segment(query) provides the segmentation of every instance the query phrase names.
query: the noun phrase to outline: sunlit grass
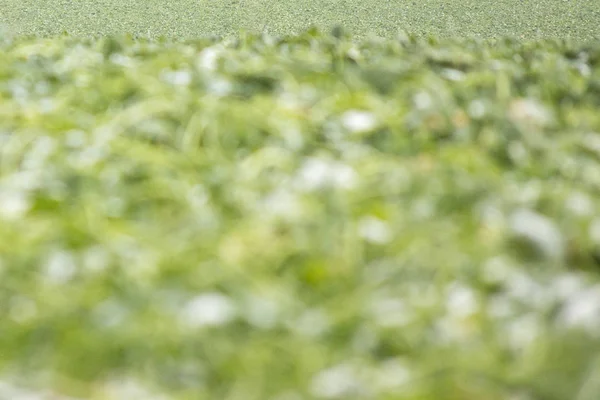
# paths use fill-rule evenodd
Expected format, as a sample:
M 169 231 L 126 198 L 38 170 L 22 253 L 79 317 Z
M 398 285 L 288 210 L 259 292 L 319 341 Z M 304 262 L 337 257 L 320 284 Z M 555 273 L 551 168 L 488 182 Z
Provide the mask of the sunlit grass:
M 52 388 L 57 393 L 95 399 L 149 399 L 153 398 L 208 399 L 565 399 L 593 400 L 598 392 L 600 308 L 598 191 L 600 187 L 599 43 L 419 40 L 406 35 L 394 40 L 352 41 L 341 32 L 329 36 L 313 31 L 283 39 L 245 35 L 225 41 L 203 39 L 188 43 L 138 41 L 130 38 L 87 40 L 64 37 L 49 39 L 5 39 L 0 52 L 0 238 L 0 371 L 6 384 L 0 385 L 0 397 L 14 400 L 25 395 L 14 387 Z
M 483 38 L 510 36 L 525 39 L 553 38 L 596 39 L 600 37 L 600 13 L 597 0 L 539 0 L 533 1 L 511 0 L 432 0 L 408 1 L 368 0 L 364 1 L 342 0 L 305 0 L 300 2 L 288 0 L 281 1 L 269 0 L 172 0 L 168 1 L 148 0 L 79 0 L 75 1 L 57 0 L 3 0 L 0 6 L 2 21 L 18 34 L 52 35 L 64 32 L 81 36 L 129 33 L 156 38 L 162 36 L 178 39 L 212 35 L 235 36 L 241 29 L 253 32 L 267 32 L 278 35 L 299 33 L 314 25 L 324 28 L 341 25 L 362 37 L 371 33 L 386 37 L 394 37 L 401 30 L 420 35 L 463 37 L 468 36 Z

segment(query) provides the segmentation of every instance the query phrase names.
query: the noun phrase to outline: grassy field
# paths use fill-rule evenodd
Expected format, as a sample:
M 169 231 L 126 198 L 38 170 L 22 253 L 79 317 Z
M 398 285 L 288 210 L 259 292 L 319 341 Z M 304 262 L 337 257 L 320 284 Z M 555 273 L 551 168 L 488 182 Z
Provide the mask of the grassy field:
M 245 35 L 225 40 L 199 39 L 185 43 L 146 41 L 129 38 L 79 39 L 75 37 L 3 39 L 0 47 L 0 393 L 2 400 L 26 398 L 16 387 L 90 399 L 251 399 L 596 400 L 600 391 L 600 71 L 599 42 L 491 40 L 377 39 L 354 41 L 339 30 L 323 35 L 314 30 L 286 38 Z
M 596 400 L 600 398 L 600 38 L 599 0 L 538 1 L 293 1 L 1 0 L 0 11 L 0 400 L 302 400 L 306 399 L 411 400 Z
M 492 37 L 511 36 L 528 39 L 552 37 L 588 40 L 600 37 L 600 2 L 596 0 L 435 0 L 367 0 L 363 1 L 341 0 L 304 0 L 300 2 L 291 0 L 173 0 L 169 1 L 157 0 L 44 0 L 3 0 L 0 4 L 0 15 L 8 29 L 18 34 L 50 35 L 66 31 L 75 35 L 100 35 L 126 32 L 151 37 L 192 38 L 209 35 L 234 36 L 241 28 L 255 33 L 265 31 L 278 35 L 298 33 L 313 25 L 321 27 L 343 26 L 359 37 L 371 33 L 386 37 L 394 37 L 400 29 L 420 35 Z

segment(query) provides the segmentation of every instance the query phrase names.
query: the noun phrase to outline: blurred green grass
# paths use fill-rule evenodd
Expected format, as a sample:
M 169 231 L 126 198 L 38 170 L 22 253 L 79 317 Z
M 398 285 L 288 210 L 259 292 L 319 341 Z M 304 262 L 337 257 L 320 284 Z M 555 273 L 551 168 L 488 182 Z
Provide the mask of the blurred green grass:
M 0 375 L 5 382 L 91 399 L 437 399 L 597 399 L 599 388 L 600 275 L 600 208 L 600 47 L 599 42 L 423 39 L 406 34 L 392 40 L 356 40 L 338 29 L 327 35 L 315 29 L 285 38 L 245 34 L 225 40 L 145 41 L 130 36 L 102 38 L 3 38 L 0 54 L 0 350 Z M 18 399 L 14 393 L 0 385 L 0 397 Z
M 100 35 L 129 33 L 148 37 L 193 38 L 213 35 L 234 37 L 241 29 L 251 32 L 267 31 L 276 35 L 299 33 L 314 25 L 326 29 L 339 25 L 351 30 L 354 35 L 362 37 L 372 34 L 391 38 L 401 30 L 420 35 L 475 37 L 485 38 L 510 36 L 527 39 L 548 38 L 571 38 L 581 40 L 597 39 L 600 35 L 600 8 L 597 0 L 576 0 L 564 1 L 542 0 L 529 1 L 515 0 L 457 0 L 391 1 L 373 0 L 361 1 L 339 0 L 274 1 L 256 0 L 199 1 L 181 0 L 168 1 L 142 0 L 117 1 L 113 0 L 47 0 L 43 2 L 31 0 L 2 0 L 0 10 L 4 23 L 20 35 L 53 35 L 67 32 L 73 35 Z

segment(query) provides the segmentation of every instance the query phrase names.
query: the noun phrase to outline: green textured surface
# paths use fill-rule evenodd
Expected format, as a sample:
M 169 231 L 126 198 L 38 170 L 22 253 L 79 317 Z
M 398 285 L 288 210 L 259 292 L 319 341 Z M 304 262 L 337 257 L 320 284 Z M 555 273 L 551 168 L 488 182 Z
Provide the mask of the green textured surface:
M 0 11 L 10 29 L 20 34 L 52 35 L 65 31 L 77 35 L 99 35 L 125 33 L 154 37 L 162 35 L 173 38 L 192 38 L 214 35 L 236 35 L 240 29 L 256 32 L 267 31 L 275 35 L 298 33 L 313 25 L 325 28 L 340 25 L 361 36 L 371 33 L 392 38 L 400 30 L 422 35 L 491 37 L 510 36 L 528 39 L 551 37 L 569 37 L 586 40 L 600 38 L 600 2 L 596 0 L 451 0 L 391 1 L 309 0 L 305 1 L 209 0 L 192 1 L 188 0 L 159 1 L 155 0 L 47 0 L 42 2 L 34 0 L 1 0 Z

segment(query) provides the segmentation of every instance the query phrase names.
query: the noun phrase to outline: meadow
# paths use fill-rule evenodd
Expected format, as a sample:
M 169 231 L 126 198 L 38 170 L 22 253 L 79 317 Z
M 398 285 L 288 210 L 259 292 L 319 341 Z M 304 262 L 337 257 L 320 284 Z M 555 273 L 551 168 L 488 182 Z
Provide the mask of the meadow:
M 150 400 L 154 399 L 299 400 L 303 399 L 462 400 L 598 400 L 600 393 L 600 49 L 592 2 L 489 3 L 490 9 L 510 11 L 511 18 L 500 19 L 476 7 L 485 3 L 444 3 L 447 25 L 436 25 L 429 17 L 439 12 L 440 2 L 427 2 L 402 14 L 385 2 L 357 6 L 341 15 L 335 3 L 307 3 L 303 12 L 281 2 L 267 30 L 258 10 L 267 5 L 249 2 L 236 15 L 221 13 L 226 3 L 199 3 L 214 15 L 173 1 L 169 4 L 48 1 L 42 4 L 7 1 L 0 8 L 7 21 L 0 42 L 0 400 Z M 350 31 L 333 25 L 337 18 L 363 22 Z M 405 18 L 393 28 L 386 22 Z

